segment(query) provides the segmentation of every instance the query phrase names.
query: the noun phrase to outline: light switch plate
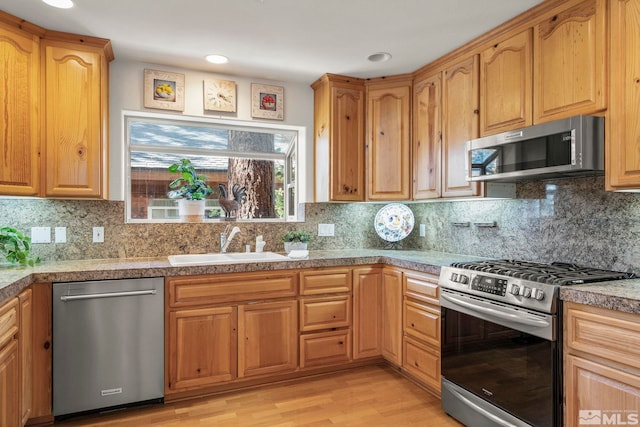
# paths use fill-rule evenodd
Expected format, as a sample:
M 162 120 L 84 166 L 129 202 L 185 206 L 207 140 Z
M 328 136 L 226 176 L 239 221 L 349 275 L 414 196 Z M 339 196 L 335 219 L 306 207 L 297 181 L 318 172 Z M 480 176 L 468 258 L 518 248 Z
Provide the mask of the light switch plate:
M 419 236 L 421 237 L 425 237 L 426 235 L 426 229 L 425 224 L 420 224 L 419 227 Z
M 104 241 L 104 227 L 93 227 L 93 242 L 96 243 L 103 243 Z
M 66 227 L 55 227 L 55 243 L 66 243 L 67 239 L 66 232 Z
M 51 227 L 31 227 L 31 243 L 51 243 Z
M 335 234 L 335 228 L 334 224 L 318 224 L 318 236 L 323 237 L 321 236 L 328 237 L 333 237 Z

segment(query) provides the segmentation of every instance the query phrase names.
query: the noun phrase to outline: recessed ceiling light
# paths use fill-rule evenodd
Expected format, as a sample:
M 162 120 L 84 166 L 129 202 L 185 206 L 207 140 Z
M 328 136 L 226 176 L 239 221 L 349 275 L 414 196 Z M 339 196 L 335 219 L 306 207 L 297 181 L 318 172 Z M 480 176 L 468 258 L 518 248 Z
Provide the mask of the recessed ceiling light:
M 374 62 L 385 62 L 391 59 L 392 57 L 393 56 L 389 53 L 385 52 L 380 52 L 373 54 L 368 57 L 368 60 Z
M 51 6 L 58 8 L 66 9 L 70 8 L 74 6 L 74 4 L 72 0 L 41 0 L 45 3 Z
M 228 62 L 230 60 L 225 56 L 217 54 L 210 54 L 212 55 L 207 55 L 205 58 L 208 62 L 216 64 L 223 64 Z

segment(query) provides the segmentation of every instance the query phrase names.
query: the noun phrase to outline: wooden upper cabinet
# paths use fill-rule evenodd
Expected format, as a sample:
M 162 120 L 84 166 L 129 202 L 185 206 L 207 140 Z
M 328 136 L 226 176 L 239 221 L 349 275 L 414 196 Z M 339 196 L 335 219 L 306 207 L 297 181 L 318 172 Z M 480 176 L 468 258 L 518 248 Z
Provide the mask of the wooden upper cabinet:
M 532 125 L 532 40 L 531 29 L 527 29 L 482 51 L 480 57 L 480 132 L 482 136 L 498 133 Z
M 545 20 L 534 26 L 534 84 L 535 88 L 534 101 L 534 123 L 539 123 L 579 114 L 589 114 L 604 110 L 607 106 L 606 75 L 606 59 L 605 55 L 607 44 L 606 17 L 606 0 L 586 0 L 568 8 L 563 4 L 563 10 L 549 16 Z
M 408 200 L 410 196 L 410 177 L 411 173 L 410 156 L 411 137 L 410 132 L 412 79 L 405 77 L 401 77 L 391 81 L 384 80 L 367 83 L 367 195 L 369 200 Z
M 315 201 L 364 201 L 365 195 L 364 120 L 365 92 L 363 80 L 327 74 L 311 85 L 314 90 L 314 114 L 316 164 L 315 183 Z
M 466 182 L 466 170 L 468 166 L 466 147 L 468 141 L 478 137 L 479 117 L 479 65 L 478 54 L 449 66 L 444 70 L 442 103 L 443 107 L 442 152 L 443 160 L 442 197 L 456 197 L 481 195 L 483 187 L 477 182 Z
M 627 189 L 640 189 L 640 128 L 640 59 L 638 49 L 640 42 L 640 0 L 612 0 L 611 5 L 611 19 L 610 23 L 611 33 L 610 66 L 611 76 L 610 99 L 606 132 L 606 186 L 608 190 Z
M 0 105 L 0 195 L 37 195 L 39 190 L 39 156 L 40 146 L 38 109 L 39 101 L 39 38 L 33 35 L 0 22 L 0 80 L 2 84 L 2 101 Z
M 66 41 L 42 39 L 43 73 L 44 89 L 43 94 L 44 118 L 43 122 L 45 154 L 42 167 L 45 171 L 45 196 L 66 197 L 107 198 L 107 179 L 108 85 L 108 64 L 104 47 L 94 47 Z
M 441 193 L 441 111 L 442 73 L 423 77 L 417 77 L 414 82 L 413 89 L 413 190 L 413 199 L 417 200 L 422 199 L 439 198 Z

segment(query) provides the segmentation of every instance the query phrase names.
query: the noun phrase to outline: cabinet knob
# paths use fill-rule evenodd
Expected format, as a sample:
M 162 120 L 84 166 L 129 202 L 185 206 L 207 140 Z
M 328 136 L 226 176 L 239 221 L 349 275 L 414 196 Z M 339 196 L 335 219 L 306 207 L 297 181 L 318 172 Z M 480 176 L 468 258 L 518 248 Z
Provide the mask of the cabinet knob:
M 384 136 L 384 131 L 380 131 L 380 135 Z
M 343 341 L 339 341 L 338 343 L 339 345 L 343 345 L 345 343 Z
M 415 324 L 413 323 L 411 323 L 411 327 L 415 327 Z
M 348 114 L 346 117 L 346 120 L 350 120 L 350 116 Z
M 419 363 L 416 361 L 415 360 L 414 365 L 417 367 L 419 367 Z
M 49 349 L 51 345 L 49 341 L 45 341 L 44 346 L 43 344 L 44 349 L 48 350 Z
M 479 114 L 479 109 L 474 109 L 473 113 L 475 114 Z

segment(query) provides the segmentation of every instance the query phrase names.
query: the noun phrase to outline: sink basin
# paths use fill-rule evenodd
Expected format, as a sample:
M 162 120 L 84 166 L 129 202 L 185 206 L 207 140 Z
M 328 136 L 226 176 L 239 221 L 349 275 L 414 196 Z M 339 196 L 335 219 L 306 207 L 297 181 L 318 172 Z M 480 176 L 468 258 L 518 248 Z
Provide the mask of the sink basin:
M 274 252 L 254 252 L 246 253 L 239 252 L 235 253 L 220 253 L 198 254 L 194 254 L 174 255 L 168 256 L 169 263 L 173 266 L 204 265 L 229 264 L 234 263 L 265 262 L 283 261 L 292 260 L 288 257 Z

